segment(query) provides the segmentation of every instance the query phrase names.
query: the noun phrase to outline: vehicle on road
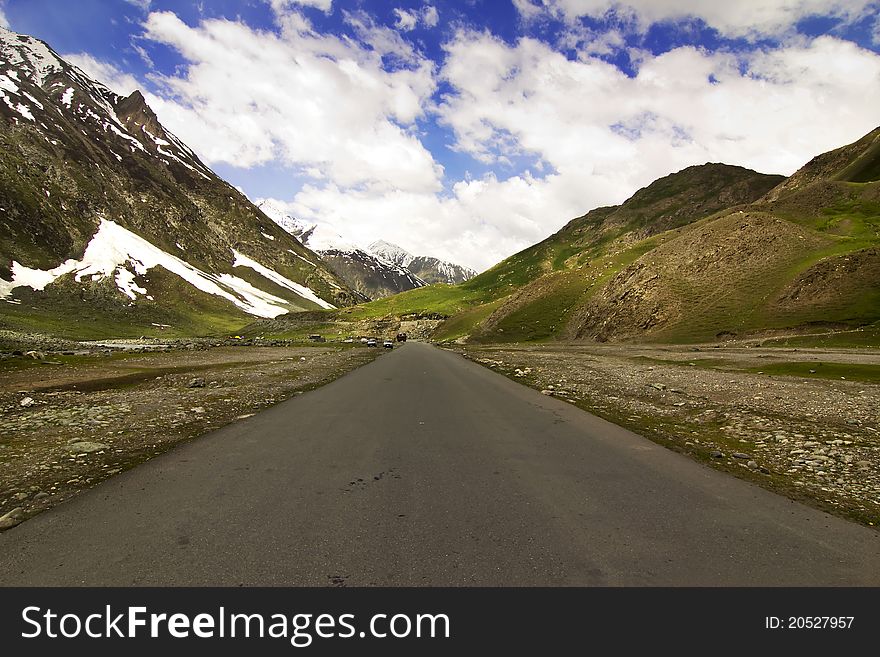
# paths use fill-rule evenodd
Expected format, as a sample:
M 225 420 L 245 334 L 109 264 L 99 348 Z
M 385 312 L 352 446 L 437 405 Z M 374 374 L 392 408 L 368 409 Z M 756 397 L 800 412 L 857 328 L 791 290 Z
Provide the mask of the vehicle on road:
M 368 339 L 366 343 L 368 347 L 377 347 L 377 340 L 373 339 Z
M 384 348 L 389 349 L 393 349 L 394 345 L 394 343 L 390 340 L 385 340 L 383 343 Z
M 406 342 L 407 338 L 407 334 L 402 332 L 396 335 L 396 340 L 399 342 Z

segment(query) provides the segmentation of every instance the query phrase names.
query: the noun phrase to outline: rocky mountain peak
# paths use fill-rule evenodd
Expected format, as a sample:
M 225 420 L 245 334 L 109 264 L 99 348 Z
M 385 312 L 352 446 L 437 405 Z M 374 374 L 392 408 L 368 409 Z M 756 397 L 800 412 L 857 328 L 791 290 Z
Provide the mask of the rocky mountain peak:
M 147 104 L 145 98 L 139 90 L 135 90 L 127 97 L 121 99 L 116 106 L 116 115 L 130 132 L 137 132 L 144 128 L 155 136 L 163 135 L 164 131 L 156 115 Z

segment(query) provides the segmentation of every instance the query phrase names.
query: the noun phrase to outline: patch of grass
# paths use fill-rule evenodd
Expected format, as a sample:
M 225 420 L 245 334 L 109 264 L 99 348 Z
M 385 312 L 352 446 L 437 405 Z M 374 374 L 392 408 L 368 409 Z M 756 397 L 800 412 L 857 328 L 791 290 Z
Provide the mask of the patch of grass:
M 500 299 L 461 312 L 448 319 L 440 326 L 432 337 L 438 341 L 452 341 L 470 335 L 478 324 L 487 318 L 504 300 Z
M 349 308 L 340 309 L 337 314 L 341 320 L 351 320 L 374 319 L 412 314 L 435 314 L 450 316 L 465 309 L 492 299 L 486 299 L 482 293 L 465 288 L 464 285 L 454 286 L 443 284 L 436 284 L 407 291 L 402 293 Z
M 771 338 L 763 342 L 762 346 L 768 347 L 825 348 L 880 348 L 880 326 L 872 325 L 849 330 L 837 331 L 818 334 L 798 335 Z
M 754 372 L 762 372 L 767 375 L 791 376 L 805 378 L 842 379 L 874 383 L 880 383 L 880 365 L 860 363 L 814 362 L 799 362 L 782 362 L 768 363 L 760 367 L 750 367 L 745 371 Z

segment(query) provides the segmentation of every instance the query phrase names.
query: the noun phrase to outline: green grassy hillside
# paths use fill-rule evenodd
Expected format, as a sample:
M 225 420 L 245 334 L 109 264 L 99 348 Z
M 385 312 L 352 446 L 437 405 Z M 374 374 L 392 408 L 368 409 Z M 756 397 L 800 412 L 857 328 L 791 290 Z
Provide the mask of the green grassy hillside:
M 817 157 L 788 179 L 720 164 L 699 165 L 659 179 L 619 206 L 599 208 L 574 220 L 549 238 L 511 257 L 462 285 L 427 287 L 343 311 L 342 315 L 360 319 L 410 314 L 437 314 L 450 317 L 434 336 L 438 339 L 501 342 L 564 340 L 695 342 L 782 332 L 865 329 L 857 337 L 875 336 L 880 317 L 880 136 L 880 128 L 854 143 Z

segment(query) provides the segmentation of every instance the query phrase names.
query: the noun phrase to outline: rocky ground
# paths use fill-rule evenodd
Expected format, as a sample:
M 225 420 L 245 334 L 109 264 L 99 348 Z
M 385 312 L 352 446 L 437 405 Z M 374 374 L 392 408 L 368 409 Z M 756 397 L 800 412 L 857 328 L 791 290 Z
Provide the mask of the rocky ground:
M 880 522 L 880 349 L 787 349 L 553 345 L 533 346 L 465 346 L 455 347 L 469 358 L 506 375 L 633 430 L 676 451 L 799 500 L 874 527 Z
M 100 345 L 61 345 L 66 351 L 15 350 L 0 357 L 0 530 L 5 529 L 78 493 L 113 475 L 161 453 L 179 443 L 248 416 L 268 406 L 325 383 L 375 358 L 382 351 L 354 345 L 330 345 L 269 347 L 211 346 L 207 341 L 162 344 L 148 340 Z M 44 347 L 60 346 L 40 343 Z

